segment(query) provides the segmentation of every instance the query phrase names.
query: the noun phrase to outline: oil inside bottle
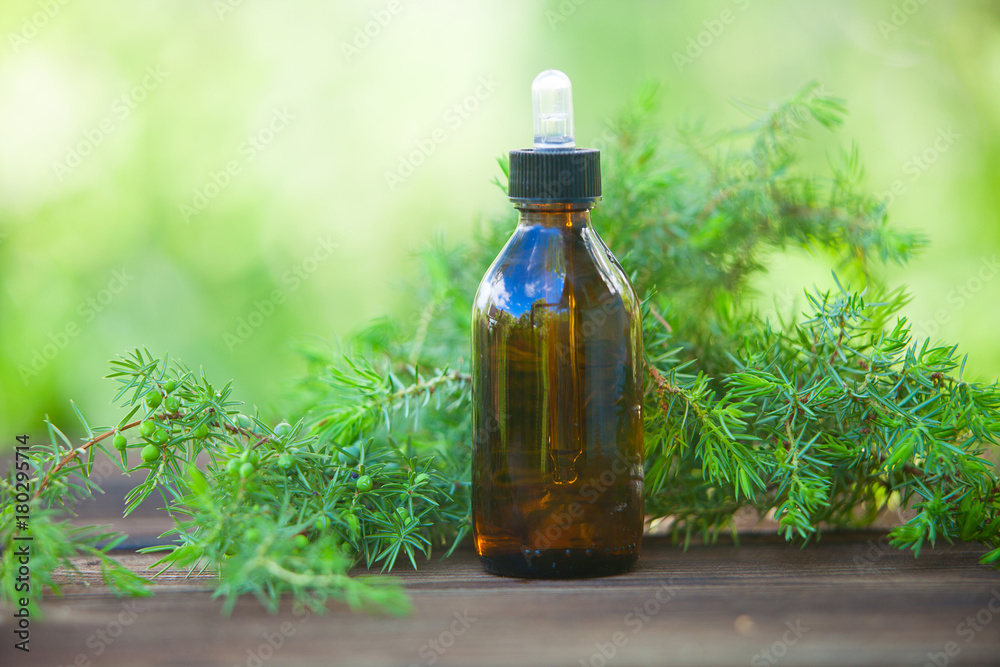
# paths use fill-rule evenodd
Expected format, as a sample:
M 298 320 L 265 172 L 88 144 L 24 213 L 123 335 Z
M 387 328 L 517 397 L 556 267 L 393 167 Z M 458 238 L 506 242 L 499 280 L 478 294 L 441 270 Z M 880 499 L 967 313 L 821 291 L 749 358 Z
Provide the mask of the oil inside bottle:
M 638 301 L 622 269 L 590 225 L 590 203 L 518 204 L 522 216 L 517 229 L 482 281 L 473 311 L 473 390 L 474 396 L 473 513 L 476 548 L 487 571 L 506 576 L 563 578 L 610 575 L 630 570 L 638 557 L 643 525 L 641 331 Z

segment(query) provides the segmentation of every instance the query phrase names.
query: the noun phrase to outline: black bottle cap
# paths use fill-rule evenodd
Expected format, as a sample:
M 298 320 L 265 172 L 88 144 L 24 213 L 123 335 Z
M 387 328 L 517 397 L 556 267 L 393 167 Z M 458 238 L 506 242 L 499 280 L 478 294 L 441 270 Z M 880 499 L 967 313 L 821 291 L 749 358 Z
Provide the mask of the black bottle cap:
M 513 201 L 542 202 L 592 202 L 601 197 L 600 151 L 596 149 L 548 149 L 542 150 L 522 149 L 510 151 L 510 163 L 508 197 Z

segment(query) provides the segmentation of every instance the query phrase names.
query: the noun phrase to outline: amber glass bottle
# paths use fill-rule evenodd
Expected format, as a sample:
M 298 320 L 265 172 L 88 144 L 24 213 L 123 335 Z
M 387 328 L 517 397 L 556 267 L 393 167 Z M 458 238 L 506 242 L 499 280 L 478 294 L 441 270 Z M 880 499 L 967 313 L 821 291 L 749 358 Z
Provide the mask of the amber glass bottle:
M 556 91 L 556 103 L 569 94 L 566 76 L 550 70 L 535 80 L 536 149 L 511 152 L 509 196 L 521 215 L 516 230 L 484 277 L 476 297 L 472 317 L 473 373 L 473 511 L 475 546 L 487 571 L 506 576 L 560 578 L 611 575 L 630 570 L 638 559 L 643 525 L 642 345 L 639 303 L 627 276 L 592 226 L 590 212 L 600 195 L 599 151 L 573 148 L 571 110 L 568 124 L 551 112 L 539 131 L 539 115 L 545 115 L 546 99 L 538 93 L 539 80 Z

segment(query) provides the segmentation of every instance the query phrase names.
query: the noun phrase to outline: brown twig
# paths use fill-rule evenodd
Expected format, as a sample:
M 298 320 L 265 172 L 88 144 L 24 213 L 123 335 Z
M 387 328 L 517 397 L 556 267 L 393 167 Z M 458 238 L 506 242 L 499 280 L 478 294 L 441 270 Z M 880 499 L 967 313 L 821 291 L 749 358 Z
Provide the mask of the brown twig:
M 37 499 L 41 493 L 49 484 L 53 476 L 96 444 L 116 434 L 138 426 L 147 419 L 141 419 L 132 422 L 120 428 L 111 429 L 85 442 L 78 447 L 74 448 L 60 459 L 55 465 L 44 474 L 35 490 L 32 498 Z M 257 433 L 239 426 L 224 424 L 223 428 L 230 432 L 245 437 L 248 441 L 258 436 Z M 154 420 L 168 421 L 183 418 L 185 413 L 179 412 L 167 413 L 151 416 Z M 251 446 L 254 448 L 271 440 L 270 436 L 263 435 Z M 214 426 L 219 426 L 219 421 L 209 423 Z M 214 413 L 214 408 L 208 408 L 207 412 Z
M 394 402 L 412 395 L 418 395 L 426 391 L 429 394 L 433 394 L 437 387 L 447 381 L 457 380 L 467 384 L 472 382 L 472 375 L 455 371 L 451 371 L 442 375 L 416 383 L 392 393 L 382 398 L 375 398 L 369 405 L 376 406 Z M 318 422 L 317 426 L 321 427 L 329 423 L 331 417 L 325 417 Z
M 650 376 L 653 380 L 658 394 L 658 400 L 661 410 L 666 413 L 670 412 L 666 400 L 666 395 L 676 395 L 681 394 L 681 389 L 671 383 L 654 367 L 647 363 L 646 366 Z
M 112 429 L 83 443 L 80 447 L 73 449 L 55 464 L 41 479 L 33 495 L 32 499 L 37 499 L 41 493 L 48 485 L 50 480 L 54 474 L 58 472 L 79 456 L 81 452 L 86 452 L 94 445 L 103 440 L 114 435 L 120 431 L 129 429 L 141 424 L 143 420 L 138 420 L 125 426 L 121 429 Z

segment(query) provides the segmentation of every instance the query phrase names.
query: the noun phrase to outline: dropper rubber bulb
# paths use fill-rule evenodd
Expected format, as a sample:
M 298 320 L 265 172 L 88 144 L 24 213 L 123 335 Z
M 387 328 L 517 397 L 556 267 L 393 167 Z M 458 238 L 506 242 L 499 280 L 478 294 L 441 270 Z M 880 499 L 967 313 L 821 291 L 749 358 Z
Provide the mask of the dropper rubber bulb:
M 534 141 L 534 150 L 542 150 L 571 149 L 575 147 L 572 94 L 572 87 L 569 77 L 561 71 L 552 69 L 541 72 L 534 80 L 532 86 Z

